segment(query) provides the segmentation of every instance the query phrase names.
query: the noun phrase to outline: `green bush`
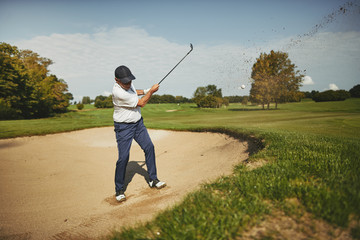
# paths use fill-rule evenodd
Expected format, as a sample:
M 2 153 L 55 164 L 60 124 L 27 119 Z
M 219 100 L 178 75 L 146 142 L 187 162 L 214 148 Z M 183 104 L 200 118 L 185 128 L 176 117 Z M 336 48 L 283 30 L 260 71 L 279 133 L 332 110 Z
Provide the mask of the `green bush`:
M 95 98 L 95 107 L 98 108 L 112 108 L 113 106 L 112 100 L 112 96 L 111 95 L 107 97 L 105 96 L 100 95 Z
M 212 96 L 211 94 L 200 99 L 199 103 L 198 101 L 198 106 L 204 108 L 217 108 L 221 107 L 223 102 L 222 98 Z
M 82 110 L 84 108 L 84 104 L 80 103 L 79 102 L 76 106 L 78 110 Z

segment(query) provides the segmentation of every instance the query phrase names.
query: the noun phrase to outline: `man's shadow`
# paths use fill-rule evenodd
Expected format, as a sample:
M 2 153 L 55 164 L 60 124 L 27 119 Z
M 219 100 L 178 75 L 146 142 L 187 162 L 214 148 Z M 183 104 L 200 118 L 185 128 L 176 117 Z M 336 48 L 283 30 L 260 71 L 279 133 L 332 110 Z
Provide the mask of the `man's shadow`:
M 129 161 L 126 168 L 125 180 L 124 187 L 126 191 L 128 185 L 132 180 L 135 174 L 138 174 L 144 177 L 144 180 L 148 183 L 150 179 L 149 178 L 148 172 L 142 167 L 145 166 L 145 161 Z

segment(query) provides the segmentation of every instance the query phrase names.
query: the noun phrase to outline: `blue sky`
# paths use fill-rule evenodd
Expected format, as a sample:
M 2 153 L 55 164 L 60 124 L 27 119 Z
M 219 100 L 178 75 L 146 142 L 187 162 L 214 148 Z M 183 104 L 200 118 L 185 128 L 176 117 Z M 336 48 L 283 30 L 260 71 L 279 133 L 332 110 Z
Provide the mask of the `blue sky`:
M 158 94 L 170 94 L 191 97 L 197 87 L 213 84 L 222 89 L 224 95 L 245 95 L 249 93 L 251 67 L 260 53 L 272 50 L 288 51 L 290 60 L 307 76 L 304 82 L 303 91 L 334 89 L 349 89 L 360 82 L 360 1 L 326 0 L 317 0 L 229 1 L 167 1 L 157 0 L 121 1 L 31 0 L 24 1 L 14 0 L 0 0 L 0 41 L 17 46 L 21 49 L 30 49 L 54 61 L 50 71 L 65 80 L 77 100 L 85 96 L 108 95 L 112 90 L 114 69 L 120 65 L 127 65 L 136 77 L 134 83 L 137 89 L 148 88 L 161 79 L 189 50 L 189 43 L 194 44 L 194 50 L 161 85 Z M 243 83 L 247 86 L 243 91 L 238 88 Z

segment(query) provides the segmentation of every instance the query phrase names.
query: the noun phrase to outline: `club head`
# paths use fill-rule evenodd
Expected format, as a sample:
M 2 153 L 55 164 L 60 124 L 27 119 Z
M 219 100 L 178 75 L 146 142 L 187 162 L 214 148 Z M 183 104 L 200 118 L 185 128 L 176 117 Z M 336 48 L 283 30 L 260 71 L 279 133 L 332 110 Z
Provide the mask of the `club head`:
M 191 50 L 193 50 L 193 46 L 190 42 L 190 46 Z

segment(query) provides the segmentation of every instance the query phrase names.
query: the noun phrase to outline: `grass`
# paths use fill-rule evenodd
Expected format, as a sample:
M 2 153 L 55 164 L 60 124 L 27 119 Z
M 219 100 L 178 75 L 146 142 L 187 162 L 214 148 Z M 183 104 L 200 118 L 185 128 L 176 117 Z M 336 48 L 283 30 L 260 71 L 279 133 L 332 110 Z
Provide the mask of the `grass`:
M 232 239 L 241 237 L 246 230 L 262 221 L 275 210 L 280 210 L 290 215 L 297 215 L 299 208 L 304 209 L 313 216 L 339 228 L 349 228 L 354 239 L 359 239 L 360 195 L 360 99 L 350 99 L 342 102 L 316 103 L 309 101 L 279 105 L 279 110 L 262 111 L 259 107 L 234 104 L 225 109 L 199 109 L 190 104 L 180 105 L 171 104 L 147 105 L 143 110 L 145 124 L 150 128 L 182 130 L 222 132 L 241 139 L 254 140 L 263 149 L 251 155 L 249 162 L 266 161 L 264 166 L 251 170 L 244 163 L 236 166 L 232 175 L 220 178 L 212 183 L 203 185 L 200 190 L 188 195 L 182 203 L 161 213 L 152 222 L 132 228 L 125 228 L 109 237 L 113 239 Z M 50 119 L 21 121 L 0 121 L 1 129 L 7 130 L 1 133 L 1 137 L 38 134 L 45 134 L 49 131 L 65 131 L 90 127 L 112 125 L 111 110 L 89 110 L 75 111 Z M 296 199 L 298 204 L 292 204 L 291 199 Z
M 98 110 L 91 105 L 85 105 L 84 109 L 80 111 L 76 110 L 76 106 L 71 106 L 68 112 L 64 114 L 60 114 L 54 117 L 50 118 L 39 119 L 25 120 L 20 120 L 0 121 L 0 128 L 2 129 L 0 134 L 0 138 L 10 138 L 24 136 L 43 135 L 47 134 L 77 130 L 88 128 L 107 126 L 113 126 L 112 115 L 112 109 L 104 109 Z
M 319 111 L 318 103 L 312 102 L 284 104 L 278 106 L 278 110 L 262 111 L 259 107 L 249 106 L 244 108 L 241 104 L 232 104 L 229 108 L 215 109 L 198 109 L 193 105 L 179 105 L 181 106 L 163 104 L 159 105 L 149 105 L 144 109 L 143 114 L 148 126 L 152 128 L 182 129 L 195 128 L 220 127 L 226 126 L 230 128 L 240 129 L 249 132 L 261 132 L 273 129 L 295 132 L 314 134 L 338 136 L 352 136 L 354 128 L 359 131 L 360 127 L 360 101 L 357 99 L 352 99 L 348 101 L 327 103 L 325 104 L 320 103 L 325 108 L 329 108 L 329 112 L 322 109 Z M 169 112 L 165 112 L 170 109 L 178 111 Z

